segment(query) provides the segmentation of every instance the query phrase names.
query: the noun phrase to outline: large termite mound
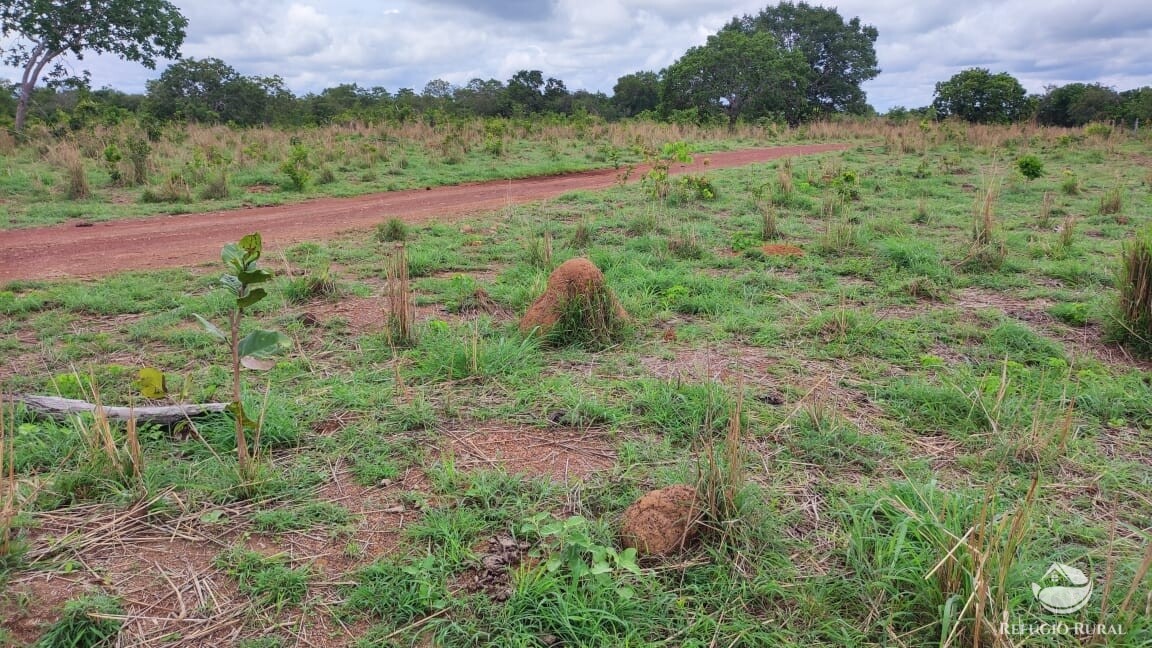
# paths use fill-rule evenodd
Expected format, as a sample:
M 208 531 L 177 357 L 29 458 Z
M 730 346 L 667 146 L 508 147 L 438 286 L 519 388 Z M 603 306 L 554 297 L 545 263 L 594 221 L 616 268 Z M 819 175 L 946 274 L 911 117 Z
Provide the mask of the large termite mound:
M 520 321 L 520 331 L 526 334 L 535 332 L 555 342 L 605 344 L 610 343 L 618 337 L 628 319 L 628 315 L 606 285 L 602 272 L 587 258 L 573 258 L 560 265 L 549 277 L 545 291 L 528 309 Z
M 621 538 L 625 547 L 636 549 L 639 555 L 666 555 L 682 549 L 697 534 L 700 508 L 695 489 L 685 485 L 677 485 L 648 492 L 624 511 L 621 529 Z

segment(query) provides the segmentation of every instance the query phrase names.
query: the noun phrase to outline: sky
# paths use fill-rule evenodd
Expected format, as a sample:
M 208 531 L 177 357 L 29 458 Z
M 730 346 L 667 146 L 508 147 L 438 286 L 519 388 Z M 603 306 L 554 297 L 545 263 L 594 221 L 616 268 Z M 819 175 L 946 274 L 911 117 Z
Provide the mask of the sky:
M 564 82 L 568 89 L 611 92 L 618 77 L 641 70 L 660 71 L 693 46 L 701 44 L 734 16 L 759 12 L 768 2 L 741 0 L 173 0 L 189 21 L 183 56 L 221 59 L 246 76 L 281 76 L 291 90 L 300 95 L 344 83 L 421 91 L 428 80 L 442 79 L 462 86 L 475 77 L 506 80 L 520 69 L 537 69 Z M 969 67 L 1012 74 L 1030 92 L 1042 93 L 1045 86 L 1079 82 L 1100 82 L 1120 90 L 1152 85 L 1152 4 L 1145 0 L 873 0 L 809 1 L 835 7 L 846 20 L 855 17 L 879 30 L 876 47 L 881 74 L 864 85 L 869 103 L 882 112 L 894 106 L 919 107 L 932 102 L 934 85 Z M 128 92 L 143 92 L 146 80 L 158 77 L 166 62 L 152 70 L 110 57 L 89 57 L 71 64 L 74 70 L 89 69 L 93 88 L 108 86 Z M 0 68 L 0 76 L 17 79 L 17 71 Z

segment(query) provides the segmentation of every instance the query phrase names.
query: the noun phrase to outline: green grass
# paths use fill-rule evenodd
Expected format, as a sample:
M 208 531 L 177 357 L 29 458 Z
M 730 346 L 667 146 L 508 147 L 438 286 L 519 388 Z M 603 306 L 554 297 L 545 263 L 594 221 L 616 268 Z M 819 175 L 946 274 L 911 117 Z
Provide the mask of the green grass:
M 1068 637 L 1005 637 L 992 618 L 1027 624 L 1058 620 L 1035 604 L 1030 587 L 1054 561 L 1077 565 L 1092 573 L 1097 594 L 1076 620 L 1124 625 L 1113 645 L 1148 644 L 1146 556 L 1152 387 L 1147 370 L 1105 337 L 1124 240 L 1151 221 L 1143 140 L 1098 141 L 1074 132 L 917 123 L 907 127 L 836 127 L 847 151 L 707 173 L 714 200 L 679 192 L 664 200 L 632 184 L 503 209 L 471 220 L 407 227 L 406 242 L 418 315 L 413 346 L 391 345 L 382 325 L 324 315 L 337 306 L 379 307 L 390 227 L 290 247 L 284 257 L 297 274 L 276 281 L 250 323 L 293 336 L 293 352 L 251 386 L 248 409 L 259 412 L 269 389 L 263 445 L 266 461 L 254 483 L 237 478 L 230 418 L 140 428 L 144 467 L 139 481 L 103 473 L 74 426 L 16 412 L 14 473 L 21 493 L 16 539 L 29 549 L 8 561 L 0 617 L 54 612 L 16 589 L 29 579 L 61 580 L 84 561 L 99 575 L 110 567 L 74 534 L 56 534 L 64 549 L 44 558 L 33 543 L 66 516 L 101 519 L 148 501 L 147 528 L 226 539 L 212 575 L 235 583 L 236 599 L 195 612 L 207 617 L 242 611 L 236 642 L 274 645 L 291 630 L 316 646 L 331 640 L 317 629 L 348 625 L 359 645 L 593 646 L 706 645 L 844 646 L 969 644 L 982 626 L 982 644 L 1064 646 Z M 136 371 L 145 364 L 163 369 L 171 391 L 195 402 L 228 398 L 223 352 L 194 322 L 192 312 L 219 319 L 227 307 L 210 275 L 160 271 L 76 282 L 14 282 L 0 290 L 4 355 L 13 359 L 1 391 L 82 395 L 96 385 L 107 403 L 133 403 Z M 739 403 L 742 483 L 732 515 L 680 556 L 640 560 L 638 573 L 611 560 L 622 510 L 648 489 L 696 480 L 707 446 L 724 438 Z M 592 259 L 631 318 L 628 334 L 607 345 L 545 345 L 519 334 L 516 319 L 541 292 L 551 267 L 577 255 Z M 304 195 L 336 194 L 429 178 L 452 182 L 496 161 L 483 151 L 420 150 L 406 140 L 344 134 L 356 155 L 342 157 L 307 141 L 334 181 L 307 185 Z M 18 159 L 7 198 L 19 220 L 40 209 L 64 219 L 61 178 Z M 259 161 L 229 175 L 233 202 L 259 179 L 278 187 L 279 143 L 245 132 L 212 137 L 239 137 Z M 610 135 L 600 132 L 587 141 L 508 141 L 504 150 L 542 167 L 572 159 Z M 972 203 L 999 168 L 993 248 L 972 247 Z M 776 257 L 761 252 L 764 207 L 771 202 L 779 242 L 799 246 L 804 256 Z M 127 617 L 149 615 L 111 577 L 107 588 Z M 1026 154 L 1041 158 L 1049 172 L 1028 182 L 1013 167 Z M 1098 214 L 1102 198 L 1117 189 L 1123 197 L 1120 214 Z M 491 546 L 512 541 L 517 558 L 494 566 Z M 1077 218 L 1070 242 L 1051 230 L 1068 214 Z M 471 309 L 480 289 L 503 313 Z M 94 202 L 101 205 L 109 192 L 94 171 Z M 31 204 L 36 173 L 53 179 L 35 190 L 46 206 Z M 571 525 L 557 534 L 540 532 L 543 519 Z M 796 140 L 831 138 L 821 125 Z M 297 198 L 275 188 L 264 200 Z M 964 607 L 974 591 L 986 605 Z

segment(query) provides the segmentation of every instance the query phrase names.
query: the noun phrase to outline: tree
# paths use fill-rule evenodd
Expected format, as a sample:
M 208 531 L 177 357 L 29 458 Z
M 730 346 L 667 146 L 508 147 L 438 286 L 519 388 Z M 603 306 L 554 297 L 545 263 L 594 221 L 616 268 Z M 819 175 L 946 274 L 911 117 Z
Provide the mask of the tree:
M 543 106 L 545 81 L 541 70 L 520 70 L 508 80 L 506 91 L 509 101 L 514 107 L 519 106 L 527 113 L 539 113 Z
M 646 111 L 654 110 L 658 107 L 660 99 L 660 78 L 657 73 L 649 71 L 639 72 L 619 77 L 613 88 L 612 102 L 624 116 L 631 117 Z
M 157 57 L 178 58 L 188 22 L 174 5 L 164 0 L 5 0 L 0 6 L 0 37 L 11 40 L 0 51 L 0 61 L 23 70 L 20 83 L 15 125 L 18 132 L 23 128 L 32 91 L 44 73 L 57 79 L 69 76 L 61 58 L 69 53 L 81 60 L 85 52 L 111 53 L 154 70 Z
M 1098 84 L 1071 83 L 1061 87 L 1049 86 L 1038 102 L 1037 119 L 1040 124 L 1070 127 L 1083 125 L 1090 122 L 1114 119 L 1121 113 L 1122 98 L 1114 89 Z
M 836 9 L 810 5 L 805 2 L 781 2 L 777 6 L 766 8 L 756 15 L 735 19 L 724 29 L 748 32 L 766 32 L 774 36 L 778 44 L 786 51 L 799 53 L 807 64 L 806 99 L 813 112 L 824 114 L 839 112 L 865 115 L 868 111 L 865 94 L 860 85 L 880 74 L 874 44 L 878 37 L 877 28 L 861 23 L 857 16 L 845 22 Z
M 708 38 L 706 45 L 694 47 L 664 71 L 664 99 L 669 109 L 694 108 L 702 112 L 721 112 L 726 118 L 731 129 L 741 116 L 763 116 L 775 113 L 782 115 L 791 123 L 799 122 L 804 116 L 806 65 L 800 53 L 781 50 L 773 36 L 765 32 L 748 33 L 737 30 L 724 30 Z
M 245 126 L 271 122 L 277 117 L 286 121 L 295 99 L 280 77 L 244 77 L 223 61 L 214 58 L 202 59 L 189 58 L 177 62 L 168 67 L 158 79 L 147 81 L 146 111 L 160 119 L 178 119 L 202 122 L 231 122 Z
M 935 87 L 935 98 L 932 105 L 941 117 L 956 116 L 969 122 L 982 123 L 1010 123 L 1028 117 L 1030 103 L 1027 98 L 1026 92 L 1017 79 L 1005 72 L 993 75 L 985 68 L 971 68 L 958 73 L 945 82 L 938 82 Z

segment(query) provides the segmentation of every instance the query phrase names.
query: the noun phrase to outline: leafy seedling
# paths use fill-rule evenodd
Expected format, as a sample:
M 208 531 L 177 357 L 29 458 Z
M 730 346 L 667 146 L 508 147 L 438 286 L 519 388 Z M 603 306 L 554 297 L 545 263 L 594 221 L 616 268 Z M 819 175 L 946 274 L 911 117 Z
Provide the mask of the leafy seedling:
M 200 315 L 194 315 L 209 333 L 229 346 L 232 372 L 232 400 L 227 409 L 234 417 L 239 470 L 245 478 L 252 474 L 252 463 L 245 430 L 252 430 L 259 439 L 259 423 L 248 416 L 242 402 L 242 368 L 263 371 L 269 370 L 275 365 L 274 354 L 290 346 L 290 340 L 282 333 L 258 329 L 240 337 L 240 326 L 244 311 L 268 296 L 264 288 L 254 286 L 268 282 L 272 277 L 272 273 L 257 266 L 262 252 L 262 240 L 258 232 L 242 237 L 238 243 L 228 243 L 222 250 L 222 260 L 230 272 L 223 274 L 219 282 L 235 296 L 235 305 L 230 314 L 228 332 L 224 331 Z

